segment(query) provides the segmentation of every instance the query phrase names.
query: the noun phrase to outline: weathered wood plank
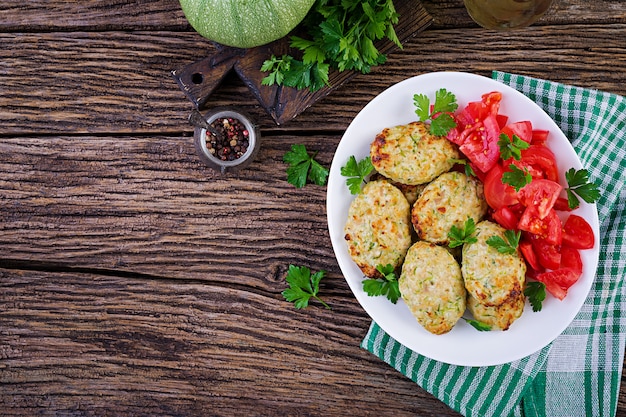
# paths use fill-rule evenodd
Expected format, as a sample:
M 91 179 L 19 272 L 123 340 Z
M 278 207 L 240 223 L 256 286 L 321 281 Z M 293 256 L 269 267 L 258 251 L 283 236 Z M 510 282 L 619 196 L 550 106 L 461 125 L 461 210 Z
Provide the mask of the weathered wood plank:
M 205 54 L 200 49 L 204 43 L 196 34 L 110 32 L 105 42 L 97 33 L 74 32 L 39 34 L 0 34 L 0 59 L 3 77 L 0 98 L 0 123 L 4 134 L 31 134 L 35 132 L 178 133 L 190 129 L 185 120 L 192 106 L 170 76 L 169 71 L 201 58 Z M 283 128 L 310 130 L 343 130 L 360 109 L 378 93 L 393 83 L 410 76 L 429 71 L 460 70 L 489 75 L 492 70 L 497 69 L 626 94 L 626 24 L 592 26 L 540 27 L 499 35 L 478 29 L 428 30 L 409 42 L 403 51 L 391 54 L 384 67 L 375 68 L 371 74 L 357 76 L 337 93 L 323 99 L 324 105 L 313 106 Z M 230 75 L 214 94 L 209 106 L 235 104 L 249 111 L 265 129 L 276 126 L 250 92 L 236 77 Z M 334 108 L 333 114 L 328 113 L 328 108 Z M 578 36 L 583 30 L 586 37 Z
M 245 171 L 221 176 L 204 166 L 196 157 L 191 137 L 102 137 L 84 136 L 80 137 L 4 138 L 0 143 L 0 239 L 2 258 L 64 267 L 110 269 L 148 275 L 201 279 L 218 276 L 225 282 L 236 282 L 244 277 L 250 285 L 272 289 L 274 284 L 267 280 L 290 262 L 328 269 L 335 265 L 324 215 L 327 188 L 312 185 L 297 190 L 286 182 L 286 167 L 281 158 L 295 140 L 304 144 L 312 151 L 318 151 L 317 160 L 329 167 L 339 136 L 284 137 L 270 136 L 262 137 L 262 146 L 256 160 Z
M 208 285 L 204 283 L 120 278 L 90 274 L 52 273 L 0 269 L 0 292 L 3 301 L 0 316 L 0 401 L 4 416 L 73 414 L 78 415 L 181 415 L 250 416 L 287 415 L 291 416 L 344 415 L 346 410 L 358 416 L 382 415 L 458 416 L 453 411 L 359 346 L 370 321 L 353 298 L 325 293 L 325 298 L 333 307 L 332 311 L 313 306 L 299 312 L 283 300 L 278 290 L 266 292 L 243 285 Z
M 177 0 L 141 0 L 137 1 L 119 0 L 85 0 L 78 2 L 51 2 L 44 0 L 35 0 L 27 2 L 16 0 L 9 0 L 0 3 L 0 31 L 6 32 L 37 31 L 71 31 L 80 30 L 99 31 L 126 30 L 159 30 L 192 31 Z M 585 0 L 556 0 L 550 10 L 537 24 L 600 23 L 614 23 L 623 22 L 626 17 L 626 8 L 622 0 L 608 0 L 590 2 Z M 422 4 L 435 18 L 435 27 L 476 27 L 468 15 L 461 0 L 421 0 Z

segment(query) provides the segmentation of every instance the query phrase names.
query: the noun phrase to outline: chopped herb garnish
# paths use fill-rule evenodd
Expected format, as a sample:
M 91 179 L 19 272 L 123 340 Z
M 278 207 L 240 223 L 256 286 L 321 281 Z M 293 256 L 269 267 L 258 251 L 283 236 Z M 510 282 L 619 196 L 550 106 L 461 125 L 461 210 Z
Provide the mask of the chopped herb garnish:
M 298 189 L 304 187 L 309 180 L 318 185 L 325 185 L 330 171 L 314 159 L 317 154 L 309 155 L 305 146 L 301 144 L 296 144 L 291 146 L 291 150 L 284 154 L 283 161 L 289 164 L 287 171 L 287 181 Z
M 565 174 L 565 176 L 568 186 L 566 190 L 569 208 L 574 209 L 580 206 L 580 202 L 579 197 L 588 203 L 592 203 L 596 201 L 600 198 L 600 192 L 596 184 L 592 182 L 589 182 L 589 175 L 586 169 L 577 170 L 571 167 Z
M 347 177 L 346 182 L 351 194 L 359 194 L 361 191 L 361 187 L 367 177 L 374 169 L 369 156 L 362 159 L 357 162 L 355 157 L 352 154 L 349 158 L 345 166 L 341 167 L 341 176 Z
M 512 138 L 504 133 L 499 135 L 498 145 L 500 149 L 501 159 L 506 160 L 512 158 L 516 160 L 521 160 L 521 151 L 526 149 L 530 146 L 528 142 L 526 142 L 514 134 Z
M 479 331 L 490 331 L 493 329 L 489 325 L 480 321 L 472 319 L 469 319 L 463 318 L 466 322 Z
M 377 265 L 376 269 L 383 275 L 384 279 L 376 279 L 370 278 L 363 280 L 363 290 L 370 296 L 379 296 L 384 295 L 395 305 L 401 296 L 399 288 L 399 284 L 395 272 L 394 267 L 390 264 L 385 266 L 381 265 Z
M 535 281 L 527 282 L 524 291 L 524 295 L 526 295 L 531 305 L 534 312 L 541 311 L 542 307 L 542 303 L 546 297 L 546 288 L 544 283 Z
M 332 309 L 328 305 L 317 296 L 319 289 L 319 284 L 322 278 L 326 275 L 326 271 L 322 270 L 312 274 L 310 269 L 306 267 L 298 267 L 290 264 L 286 278 L 290 288 L 286 289 L 282 292 L 283 297 L 289 302 L 293 302 L 296 309 L 302 309 L 308 307 L 310 298 L 313 298 L 317 300 L 328 309 Z
M 457 125 L 452 114 L 458 107 L 455 95 L 444 88 L 440 88 L 435 94 L 435 101 L 431 108 L 430 100 L 425 94 L 415 94 L 413 100 L 416 107 L 415 111 L 420 121 L 424 122 L 430 120 L 430 131 L 433 135 L 440 136 L 446 136 L 450 130 L 456 127 Z
M 507 230 L 504 233 L 505 239 L 499 236 L 492 236 L 487 239 L 486 242 L 488 245 L 496 249 L 499 253 L 508 254 L 513 254 L 517 252 L 517 250 L 521 236 L 521 231 Z
M 449 240 L 449 247 L 453 248 L 461 246 L 465 243 L 474 243 L 478 240 L 473 235 L 476 229 L 476 225 L 474 220 L 472 217 L 468 217 L 464 224 L 462 228 L 453 225 L 448 233 Z
M 509 167 L 511 171 L 504 172 L 502 176 L 502 183 L 511 185 L 517 192 L 526 185 L 532 181 L 532 177 L 527 169 L 521 169 L 514 164 L 510 164 Z

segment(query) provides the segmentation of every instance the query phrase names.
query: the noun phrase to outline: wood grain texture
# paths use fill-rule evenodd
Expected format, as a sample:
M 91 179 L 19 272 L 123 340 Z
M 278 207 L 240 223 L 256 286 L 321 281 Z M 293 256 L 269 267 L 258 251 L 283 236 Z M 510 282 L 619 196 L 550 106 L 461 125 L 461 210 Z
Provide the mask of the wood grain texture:
M 236 282 L 244 278 L 249 285 L 263 287 L 267 272 L 289 262 L 327 267 L 333 257 L 324 214 L 326 188 L 312 185 L 297 190 L 287 182 L 282 156 L 295 139 L 318 152 L 317 160 L 329 167 L 339 136 L 286 137 L 280 136 L 262 136 L 262 147 L 253 164 L 244 171 L 221 176 L 199 163 L 190 137 L 57 137 L 4 139 L 0 145 L 0 184 L 3 208 L 0 212 L 0 245 L 3 249 L 3 258 L 52 263 L 69 267 L 123 271 L 157 276 L 201 279 L 210 275 L 222 277 L 224 281 Z
M 358 345 L 369 323 L 355 300 L 344 295 L 327 297 L 333 311 L 318 308 L 297 312 L 275 292 L 252 291 L 244 286 L 120 278 L 89 274 L 53 273 L 0 269 L 0 291 L 4 305 L 0 313 L 0 383 L 2 387 L 0 402 L 4 415 L 63 415 L 204 416 L 211 415 L 284 416 L 343 415 L 347 409 L 359 416 L 378 415 L 380 410 L 397 415 L 439 416 L 451 413 L 443 403 L 438 404 L 406 378 L 386 366 Z
M 195 35 L 165 32 L 108 32 L 105 42 L 98 33 L 85 32 L 55 33 L 41 34 L 0 34 L 0 60 L 3 76 L 3 93 L 0 97 L 0 121 L 3 133 L 19 135 L 41 132 L 54 133 L 179 133 L 191 128 L 185 123 L 192 106 L 170 75 L 171 70 L 196 61 L 201 57 L 198 49 L 204 42 Z M 321 100 L 324 105 L 314 106 L 283 127 L 288 130 L 343 130 L 360 109 L 379 92 L 402 79 L 425 72 L 451 70 L 472 72 L 488 76 L 492 70 L 503 70 L 626 95 L 626 45 L 623 40 L 626 27 L 625 23 L 611 25 L 543 26 L 496 36 L 480 29 L 427 30 L 407 43 L 403 51 L 389 54 L 389 62 L 366 75 L 358 75 L 336 93 Z M 248 88 L 232 73 L 212 96 L 206 107 L 234 104 L 253 115 L 263 128 L 275 128 L 275 124 L 260 106 Z M 578 36 L 584 30 L 585 38 Z
M 460 0 L 422 0 L 435 23 L 368 75 L 360 75 L 279 128 L 235 74 L 228 74 L 210 98 L 210 106 L 234 105 L 244 108 L 262 127 L 262 148 L 256 160 L 247 170 L 221 176 L 203 166 L 195 154 L 187 117 L 192 107 L 169 73 L 213 53 L 212 45 L 189 28 L 177 0 L 148 0 L 6 1 L 0 3 L 0 411 L 5 416 L 316 416 L 371 415 L 459 417 L 457 413 L 359 346 L 371 321 L 354 299 L 335 261 L 326 225 L 326 188 L 310 185 L 298 190 L 287 183 L 283 155 L 293 143 L 304 143 L 328 167 L 342 134 L 357 112 L 385 88 L 410 76 L 432 71 L 468 71 L 487 76 L 495 69 L 626 94 L 626 3 L 620 0 L 557 0 L 549 13 L 531 28 L 508 33 L 485 32 L 470 20 Z M 332 312 L 318 306 L 299 312 L 281 298 L 289 263 L 329 272 L 320 289 Z M 626 416 L 626 388 L 623 383 L 616 416 Z

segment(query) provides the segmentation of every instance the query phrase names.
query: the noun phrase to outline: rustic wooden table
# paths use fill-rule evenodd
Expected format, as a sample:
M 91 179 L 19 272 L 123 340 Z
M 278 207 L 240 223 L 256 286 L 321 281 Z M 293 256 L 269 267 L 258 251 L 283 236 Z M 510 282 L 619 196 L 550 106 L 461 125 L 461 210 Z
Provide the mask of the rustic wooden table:
M 328 167 L 343 131 L 361 108 L 385 88 L 409 76 L 432 71 L 461 70 L 488 76 L 495 69 L 528 75 L 626 95 L 626 3 L 621 0 L 557 0 L 550 13 L 532 28 L 503 34 L 484 30 L 472 23 L 459 0 L 423 0 L 435 22 L 367 76 L 360 75 L 289 122 L 278 127 L 237 77 L 229 74 L 210 99 L 213 106 L 232 104 L 245 108 L 262 125 L 263 145 L 254 163 L 244 172 L 219 176 L 202 164 L 194 152 L 191 129 L 186 120 L 192 107 L 169 73 L 210 54 L 213 46 L 190 29 L 176 0 L 104 1 L 10 0 L 0 3 L 0 411 L 1 415 L 244 415 L 385 415 L 456 416 L 455 412 L 359 346 L 371 321 L 349 291 L 334 257 L 326 227 L 325 187 L 310 185 L 297 190 L 287 182 L 282 156 L 296 142 L 318 152 L 317 159 Z M 320 290 L 331 311 L 315 305 L 299 312 L 281 296 L 289 263 L 329 272 Z M 626 385 L 621 392 L 617 415 L 626 416 Z

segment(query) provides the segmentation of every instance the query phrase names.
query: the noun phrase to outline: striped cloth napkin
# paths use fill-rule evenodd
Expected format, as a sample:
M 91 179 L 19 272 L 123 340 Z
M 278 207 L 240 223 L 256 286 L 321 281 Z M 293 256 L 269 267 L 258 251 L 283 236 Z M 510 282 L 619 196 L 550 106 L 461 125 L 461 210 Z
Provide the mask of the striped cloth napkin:
M 601 192 L 601 198 L 597 203 L 600 225 L 600 257 L 596 278 L 586 302 L 570 326 L 551 344 L 524 359 L 498 366 L 482 367 L 465 367 L 446 364 L 422 356 L 408 349 L 387 335 L 374 321 L 360 346 L 377 356 L 463 415 L 476 417 L 529 416 L 559 417 L 594 416 L 614 416 L 616 412 L 626 340 L 626 244 L 626 97 L 503 72 L 493 72 L 493 78 L 518 90 L 533 100 L 551 116 L 570 140 L 580 159 Z

